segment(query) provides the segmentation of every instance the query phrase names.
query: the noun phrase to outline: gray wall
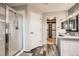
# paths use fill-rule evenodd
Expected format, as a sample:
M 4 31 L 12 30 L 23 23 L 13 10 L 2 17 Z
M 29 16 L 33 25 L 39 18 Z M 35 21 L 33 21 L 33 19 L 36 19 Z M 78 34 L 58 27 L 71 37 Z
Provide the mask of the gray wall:
M 70 15 L 74 13 L 75 12 L 79 11 L 79 3 L 76 3 L 75 5 L 68 10 L 68 15 Z
M 79 11 L 79 3 L 76 3 L 75 5 L 68 10 L 68 16 L 71 15 L 76 12 Z M 70 35 L 73 35 L 78 34 L 79 36 L 79 32 L 69 32 Z

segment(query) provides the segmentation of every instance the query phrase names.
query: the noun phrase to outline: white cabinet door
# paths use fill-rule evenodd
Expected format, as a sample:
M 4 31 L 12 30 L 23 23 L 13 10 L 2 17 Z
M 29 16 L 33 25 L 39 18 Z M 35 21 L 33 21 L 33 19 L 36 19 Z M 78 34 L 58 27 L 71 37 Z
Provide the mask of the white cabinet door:
M 60 43 L 60 52 L 61 50 L 60 55 L 63 56 L 79 56 L 79 40 L 75 38 L 76 39 L 62 39 Z
M 30 12 L 30 37 L 31 49 L 35 48 L 42 45 L 42 35 L 41 37 L 42 34 L 42 30 L 41 32 L 42 27 L 41 20 L 40 19 L 41 15 L 37 13 Z

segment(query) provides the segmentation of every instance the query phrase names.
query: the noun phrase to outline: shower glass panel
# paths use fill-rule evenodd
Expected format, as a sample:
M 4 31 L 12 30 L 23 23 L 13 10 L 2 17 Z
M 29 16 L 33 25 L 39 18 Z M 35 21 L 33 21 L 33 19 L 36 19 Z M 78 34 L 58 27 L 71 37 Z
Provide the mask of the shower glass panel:
M 9 49 L 8 47 L 9 51 L 8 50 L 9 54 L 9 55 L 13 55 L 17 52 L 18 42 L 17 44 L 18 40 L 18 30 L 16 29 L 16 25 L 17 21 L 16 23 L 17 20 L 16 13 L 12 12 L 14 11 L 9 10 L 9 47 L 8 45 Z
M 5 15 L 6 9 L 4 5 L 0 4 L 0 56 L 4 56 L 5 54 Z
M 22 50 L 23 46 L 23 23 L 22 20 L 23 22 L 23 17 L 20 15 L 9 9 L 7 10 L 7 7 L 5 5 L 1 4 L 0 5 L 0 56 L 10 55 L 8 56 L 10 56 L 14 55 L 21 50 Z M 7 13 L 6 12 L 6 11 L 10 11 Z M 9 23 L 6 22 L 7 20 L 8 22 Z M 6 20 L 6 18 L 7 18 L 7 19 Z
M 9 21 L 8 19 L 9 23 L 9 40 L 8 45 L 9 49 L 8 47 L 9 50 L 8 51 L 9 55 L 14 55 L 18 53 L 16 52 L 19 52 L 22 48 L 22 46 L 23 42 L 22 44 L 23 40 L 22 41 L 23 37 L 23 35 L 22 37 L 23 33 L 23 29 L 22 31 L 23 27 L 22 29 L 23 25 L 21 24 L 23 24 L 22 20 L 23 22 L 22 18 L 23 20 L 22 16 L 10 10 L 9 11 Z
M 17 24 L 18 29 L 17 27 L 18 31 L 18 45 L 17 50 L 21 50 L 23 47 L 23 19 L 22 15 L 17 14 L 18 21 Z

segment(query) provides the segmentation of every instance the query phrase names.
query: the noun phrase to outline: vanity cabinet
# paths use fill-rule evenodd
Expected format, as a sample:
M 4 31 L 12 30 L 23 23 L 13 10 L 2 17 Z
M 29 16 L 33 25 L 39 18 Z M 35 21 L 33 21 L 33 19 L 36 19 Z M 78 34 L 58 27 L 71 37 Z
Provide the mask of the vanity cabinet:
M 58 48 L 59 47 L 60 54 L 59 52 L 60 56 L 79 56 L 79 39 L 75 37 L 75 38 L 68 37 L 70 38 L 66 37 L 68 38 L 64 37 L 63 38 L 61 37 L 57 39 L 59 40 Z

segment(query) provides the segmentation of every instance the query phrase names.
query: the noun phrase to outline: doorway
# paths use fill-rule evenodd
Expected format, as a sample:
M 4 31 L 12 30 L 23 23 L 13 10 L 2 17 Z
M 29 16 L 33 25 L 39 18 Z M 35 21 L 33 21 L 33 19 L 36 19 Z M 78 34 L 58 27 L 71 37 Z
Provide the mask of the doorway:
M 50 44 L 56 44 L 56 17 L 48 17 L 47 20 L 47 26 L 48 24 L 47 31 L 47 43 Z

